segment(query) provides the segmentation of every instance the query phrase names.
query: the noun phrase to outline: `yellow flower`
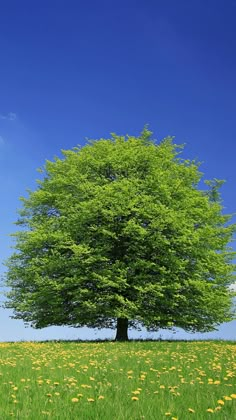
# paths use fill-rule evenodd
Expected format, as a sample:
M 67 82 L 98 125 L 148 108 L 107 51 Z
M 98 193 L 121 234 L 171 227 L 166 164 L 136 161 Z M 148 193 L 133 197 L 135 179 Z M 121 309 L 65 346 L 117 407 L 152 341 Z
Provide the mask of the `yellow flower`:
M 94 377 L 90 377 L 90 380 L 93 381 L 96 379 Z
M 232 398 L 228 396 L 224 396 L 224 399 L 229 401 L 233 399 Z
M 131 398 L 134 402 L 135 401 L 139 400 L 139 398 L 134 396 Z
M 195 410 L 191 408 L 188 408 L 188 411 L 191 413 L 195 413 Z
M 222 407 L 221 406 L 217 406 L 215 409 L 215 411 L 217 411 L 221 410 Z
M 214 410 L 210 408 L 209 408 L 205 411 L 212 413 L 214 413 Z
M 97 398 L 100 400 L 106 398 L 102 395 L 101 395 Z
M 74 403 L 76 403 L 80 400 L 77 398 L 72 398 L 71 401 Z
M 165 385 L 160 385 L 160 389 L 165 389 Z
M 137 395 L 140 394 L 140 391 L 138 390 L 134 391 L 131 392 L 136 395 L 137 393 Z
M 96 401 L 92 398 L 87 398 L 87 401 L 89 402 L 93 402 Z
M 171 414 L 171 412 L 167 412 L 166 411 L 165 416 L 170 416 Z
M 49 396 L 47 397 L 52 397 L 52 394 L 49 393 L 45 395 Z
M 231 394 L 230 396 L 234 399 L 236 399 L 236 394 Z
M 222 400 L 218 400 L 217 402 L 219 403 L 217 404 L 224 405 L 224 401 Z

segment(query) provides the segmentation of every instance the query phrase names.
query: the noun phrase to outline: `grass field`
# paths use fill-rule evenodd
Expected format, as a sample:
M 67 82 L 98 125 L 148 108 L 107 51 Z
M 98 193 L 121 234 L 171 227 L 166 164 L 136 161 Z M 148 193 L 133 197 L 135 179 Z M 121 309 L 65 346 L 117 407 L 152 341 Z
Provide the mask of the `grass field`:
M 118 420 L 141 419 L 170 419 L 175 420 L 216 418 L 230 420 L 236 419 L 236 342 L 164 342 L 139 342 L 117 343 L 109 342 L 93 343 L 57 342 L 35 343 L 0 343 L 0 419 L 41 419 L 48 418 L 65 420 L 84 419 Z

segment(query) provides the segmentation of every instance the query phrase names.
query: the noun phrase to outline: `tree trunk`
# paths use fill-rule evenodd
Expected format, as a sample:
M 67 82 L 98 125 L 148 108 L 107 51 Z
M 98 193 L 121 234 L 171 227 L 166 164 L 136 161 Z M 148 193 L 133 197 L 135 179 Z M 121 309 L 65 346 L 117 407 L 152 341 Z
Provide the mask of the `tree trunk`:
M 128 319 L 124 318 L 117 318 L 117 329 L 116 336 L 115 340 L 118 341 L 128 341 Z

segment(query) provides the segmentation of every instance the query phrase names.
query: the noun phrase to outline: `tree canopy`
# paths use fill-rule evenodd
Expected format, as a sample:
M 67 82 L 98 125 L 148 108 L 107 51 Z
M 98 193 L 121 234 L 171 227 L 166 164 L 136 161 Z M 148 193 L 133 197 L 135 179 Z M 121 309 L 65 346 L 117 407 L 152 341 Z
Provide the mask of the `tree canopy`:
M 6 307 L 13 309 L 14 316 L 37 328 L 59 325 L 117 328 L 117 340 L 127 339 L 127 327 L 142 325 L 152 332 L 161 328 L 180 327 L 188 331 L 208 332 L 223 322 L 232 320 L 234 316 L 232 301 L 233 293 L 228 287 L 234 280 L 233 250 L 229 247 L 236 226 L 229 222 L 232 216 L 224 214 L 219 189 L 221 182 L 216 180 L 206 182 L 206 187 L 202 189 L 198 185 L 202 177 L 198 162 L 181 158 L 182 147 L 175 144 L 169 136 L 157 144 L 146 127 L 138 137 L 112 135 L 110 139 L 90 140 L 85 146 L 63 151 L 63 157 L 44 163 L 43 177 L 35 191 L 30 191 L 28 197 L 21 199 L 23 204 L 17 224 L 22 228 L 15 233 L 15 251 L 7 263 L 6 285 L 10 288 Z

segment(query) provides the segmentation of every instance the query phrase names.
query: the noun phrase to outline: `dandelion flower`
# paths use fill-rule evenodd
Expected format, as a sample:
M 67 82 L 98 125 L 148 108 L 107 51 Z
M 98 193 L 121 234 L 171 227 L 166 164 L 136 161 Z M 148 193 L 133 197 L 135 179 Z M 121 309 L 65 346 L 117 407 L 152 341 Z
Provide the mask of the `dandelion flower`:
M 131 399 L 134 401 L 140 400 L 139 399 L 139 398 L 135 396 L 134 395 Z
M 77 398 L 72 398 L 71 401 L 74 403 L 76 403 L 80 400 Z
M 89 402 L 93 402 L 96 401 L 92 398 L 87 398 L 87 401 Z
M 233 399 L 229 396 L 224 396 L 224 399 L 228 401 L 232 400 Z
M 214 410 L 210 408 L 209 407 L 206 411 L 210 413 L 214 413 Z
M 101 395 L 97 398 L 100 400 L 106 398 L 102 395 Z
M 191 413 L 195 413 L 195 410 L 191 408 L 188 408 L 188 411 Z
M 231 396 L 230 394 L 231 398 L 236 399 L 236 394 L 231 394 Z
M 222 400 L 218 400 L 217 402 L 219 403 L 217 404 L 224 405 L 224 401 Z

